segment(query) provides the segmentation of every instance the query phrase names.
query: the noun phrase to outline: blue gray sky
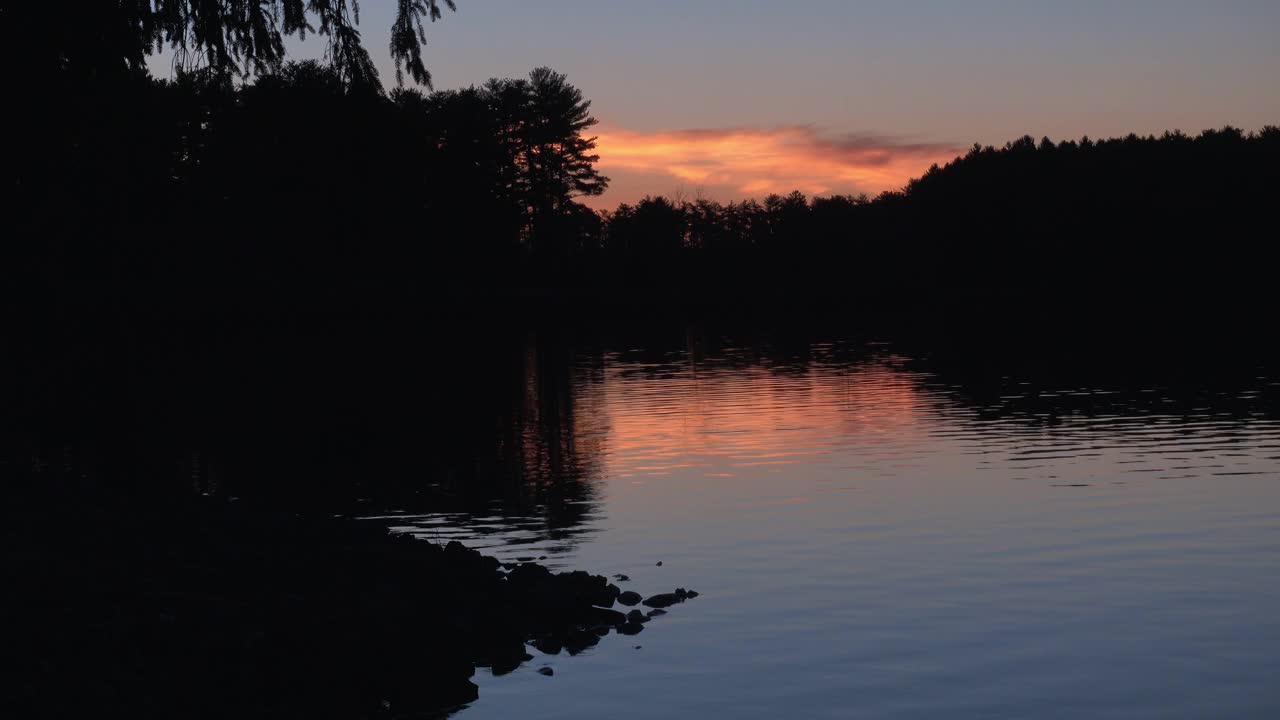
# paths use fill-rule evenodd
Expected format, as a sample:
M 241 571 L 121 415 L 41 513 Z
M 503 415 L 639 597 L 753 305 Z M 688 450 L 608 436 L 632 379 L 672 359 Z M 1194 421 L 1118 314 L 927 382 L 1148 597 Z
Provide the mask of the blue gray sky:
M 465 86 L 496 76 L 520 76 L 537 66 L 552 66 L 585 91 L 600 122 L 602 167 L 616 182 L 599 204 L 608 205 L 650 192 L 702 193 L 726 199 L 795 185 L 808 192 L 878 192 L 975 143 L 1000 144 L 1025 134 L 1058 139 L 1198 130 L 1230 124 L 1251 130 L 1280 122 L 1280 3 L 1273 0 L 951 0 L 457 0 L 458 11 L 429 26 L 426 59 L 438 89 Z M 395 81 L 386 47 L 393 0 L 362 0 L 361 29 L 389 84 Z M 748 137 L 746 147 L 724 139 Z M 830 147 L 857 149 L 831 155 Z

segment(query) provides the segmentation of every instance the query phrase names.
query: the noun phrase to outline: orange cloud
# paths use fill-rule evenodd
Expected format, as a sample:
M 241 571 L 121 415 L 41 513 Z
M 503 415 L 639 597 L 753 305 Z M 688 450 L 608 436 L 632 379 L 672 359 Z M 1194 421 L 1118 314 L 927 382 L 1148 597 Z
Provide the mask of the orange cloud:
M 766 129 L 741 128 L 640 132 L 617 128 L 602 128 L 598 133 L 599 169 L 615 180 L 602 205 L 631 202 L 650 192 L 701 192 L 723 201 L 799 190 L 811 195 L 864 192 L 871 194 L 902 187 L 910 178 L 921 175 L 932 163 L 944 163 L 959 155 L 960 149 L 949 144 L 910 142 L 874 135 L 826 135 L 809 126 L 789 126 Z

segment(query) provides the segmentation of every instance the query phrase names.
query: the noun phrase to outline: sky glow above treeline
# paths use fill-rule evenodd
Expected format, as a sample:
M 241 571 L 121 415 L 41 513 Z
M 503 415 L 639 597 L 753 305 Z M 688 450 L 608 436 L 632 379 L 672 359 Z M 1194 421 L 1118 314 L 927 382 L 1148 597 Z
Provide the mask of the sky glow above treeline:
M 766 129 L 736 128 L 641 132 L 606 126 L 597 130 L 601 170 L 613 178 L 615 190 L 593 204 L 604 208 L 619 201 L 632 201 L 640 194 L 667 194 L 725 200 L 783 194 L 797 189 L 809 195 L 873 194 L 896 189 L 934 163 L 944 164 L 961 151 L 952 145 L 865 135 L 834 136 L 804 125 Z
M 1251 131 L 1280 122 L 1280 1 L 1260 0 L 789 0 L 458 0 L 458 10 L 429 25 L 424 58 L 439 90 L 477 85 L 492 77 L 521 77 L 540 65 L 561 71 L 592 100 L 600 143 L 600 169 L 614 180 L 609 192 L 589 204 L 607 208 L 651 194 L 703 195 L 723 202 L 795 189 L 811 194 L 879 192 L 901 184 L 977 143 L 999 146 L 1025 135 L 1061 140 L 1198 131 L 1230 125 Z M 360 29 L 387 86 L 395 85 L 388 44 L 393 0 L 362 0 Z M 324 52 L 321 40 L 290 46 L 293 57 L 317 57 Z M 157 74 L 168 74 L 168 62 L 158 57 L 152 65 Z

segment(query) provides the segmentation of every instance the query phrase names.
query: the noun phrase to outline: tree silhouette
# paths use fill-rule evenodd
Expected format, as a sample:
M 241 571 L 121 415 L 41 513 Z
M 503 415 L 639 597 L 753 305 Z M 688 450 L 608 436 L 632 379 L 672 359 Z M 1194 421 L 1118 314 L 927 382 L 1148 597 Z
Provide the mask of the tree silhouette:
M 1000 148 L 978 146 L 946 166 L 935 166 L 902 189 L 875 198 L 836 196 L 807 199 L 800 192 L 720 205 L 712 202 L 649 198 L 605 214 L 605 242 L 634 283 L 643 286 L 675 283 L 687 288 L 787 288 L 811 295 L 871 297 L 907 293 L 920 297 L 1033 295 L 1046 300 L 1050 288 L 1088 287 L 1096 298 L 1149 294 L 1168 295 L 1190 287 L 1205 292 L 1229 286 L 1232 292 L 1260 292 L 1277 249 L 1274 242 L 1260 238 L 1252 228 L 1270 225 L 1265 208 L 1280 185 L 1280 130 L 1270 126 L 1252 134 L 1230 127 L 1190 136 L 1177 131 L 1155 136 L 1058 142 L 1023 137 Z
M 272 27 L 284 34 L 307 17 L 334 34 L 314 13 L 354 13 L 355 4 L 259 2 L 277 15 L 259 17 L 237 3 L 238 21 L 266 23 L 260 37 L 201 25 L 182 41 L 205 52 L 205 67 L 157 82 L 127 63 L 139 26 L 153 39 L 204 19 L 188 3 L 126 3 L 87 11 L 105 24 L 98 35 L 72 22 L 66 35 L 97 38 L 82 48 L 39 56 L 54 70 L 36 96 L 33 75 L 17 79 L 34 94 L 16 117 L 23 124 L 4 178 L 15 239 L 3 247 L 5 305 L 48 299 L 26 322 L 145 311 L 293 313 L 412 306 L 440 292 L 515 292 L 663 286 L 702 291 L 827 293 L 844 296 L 1035 293 L 1050 287 L 1088 286 L 1098 293 L 1169 292 L 1205 276 L 1235 279 L 1239 288 L 1260 286 L 1273 249 L 1249 228 L 1265 225 L 1280 166 L 1275 127 L 1251 134 L 1229 127 L 1204 133 L 1059 142 L 1021 138 L 999 149 L 981 146 L 881 197 L 807 197 L 799 192 L 733 203 L 653 197 L 599 215 L 580 202 L 609 187 L 598 167 L 590 103 L 562 74 L 540 67 L 527 76 L 442 92 L 400 88 L 388 95 L 353 61 L 286 63 L 271 49 Z M 5 19 L 34 17 L 36 10 L 5 6 Z M 421 1 L 408 9 L 428 19 L 441 9 Z M 115 61 L 92 67 L 107 46 Z M 5 23 L 5 37 L 22 36 Z
M 531 71 L 527 85 L 528 121 L 521 133 L 521 160 L 526 178 L 529 230 L 536 251 L 552 243 L 555 230 L 547 226 L 579 197 L 601 195 L 610 181 L 595 169 L 599 156 L 591 152 L 596 148 L 595 137 L 585 137 L 582 133 L 599 122 L 590 114 L 590 103 L 579 89 L 569 84 L 565 75 L 544 67 Z
M 223 0 L 113 0 L 82 4 L 70 13 L 64 5 L 51 2 L 8 3 L 0 12 L 0 20 L 8 29 L 9 49 L 21 55 L 36 73 L 67 73 L 99 82 L 128 71 L 143 71 L 146 57 L 167 48 L 173 53 L 174 67 L 184 72 L 203 68 L 218 74 L 259 75 L 280 70 L 286 58 L 285 39 L 292 37 L 302 40 L 309 34 L 318 34 L 326 40 L 325 57 L 346 83 L 378 84 L 378 74 L 358 32 L 360 0 L 248 0 L 228 3 Z M 426 41 L 424 23 L 441 19 L 443 8 L 456 9 L 455 0 L 396 0 L 396 12 L 391 29 L 390 54 L 395 64 L 397 84 L 403 84 L 405 70 L 415 83 L 430 87 L 431 77 L 422 60 L 422 48 Z
M 517 247 L 539 256 L 561 257 L 591 243 L 581 236 L 600 223 L 577 202 L 578 197 L 603 193 L 609 181 L 596 170 L 595 139 L 583 133 L 596 123 L 580 90 L 568 83 L 565 75 L 543 68 L 532 71 L 528 79 L 493 79 L 480 86 L 423 95 L 410 89 L 392 93 L 392 102 L 414 117 L 411 133 L 426 139 L 423 170 L 430 168 L 427 193 L 435 225 L 448 227 L 448 233 L 468 236 L 479 252 L 506 256 Z

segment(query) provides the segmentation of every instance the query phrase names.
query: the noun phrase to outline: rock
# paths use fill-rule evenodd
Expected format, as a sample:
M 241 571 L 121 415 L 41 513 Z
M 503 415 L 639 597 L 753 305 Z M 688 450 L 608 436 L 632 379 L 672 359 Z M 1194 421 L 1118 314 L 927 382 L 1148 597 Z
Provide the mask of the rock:
M 594 632 L 575 628 L 568 633 L 565 639 L 565 648 L 571 655 L 575 655 L 587 649 L 596 645 L 600 642 L 601 636 Z
M 641 645 L 638 645 L 634 646 L 634 649 L 641 649 L 642 647 Z
M 664 608 L 682 602 L 684 599 L 674 593 L 661 593 L 653 596 L 643 601 L 644 605 L 655 608 Z
M 499 676 L 507 674 L 513 671 L 523 663 L 528 654 L 523 643 L 509 643 L 504 640 L 500 640 L 495 644 L 486 648 L 476 663 L 478 666 L 489 667 L 494 676 Z
M 549 655 L 555 655 L 560 653 L 563 648 L 562 643 L 557 639 L 553 637 L 548 637 L 535 640 L 532 646 L 543 653 Z
M 677 588 L 674 593 L 676 596 L 682 600 L 686 599 L 689 593 L 683 588 Z
M 622 613 L 618 611 L 604 608 L 595 607 L 591 607 L 584 614 L 584 621 L 588 624 L 594 626 L 619 626 L 626 622 L 626 616 Z
M 654 609 L 648 612 L 648 617 L 651 618 L 667 614 L 667 610 L 658 609 Z
M 618 633 L 625 635 L 637 635 L 644 629 L 642 624 L 633 622 L 628 622 L 618 628 Z
M 627 591 L 619 594 L 616 601 L 625 606 L 634 606 L 642 601 L 642 596 L 634 591 Z
M 696 591 L 689 590 L 686 596 L 690 599 L 697 598 L 700 594 Z
M 555 576 L 556 582 L 560 584 L 567 595 L 575 597 L 587 604 L 608 607 L 612 606 L 617 593 L 607 584 L 607 579 L 602 576 L 595 576 L 582 571 L 576 571 L 569 573 L 561 573 Z
M 620 582 L 625 582 L 630 580 L 629 576 L 622 574 L 616 574 L 612 577 Z
M 588 594 L 591 604 L 606 607 L 611 607 L 621 592 L 617 585 L 609 584 L 602 587 L 598 587 L 592 588 Z
M 658 561 L 655 565 L 660 567 L 664 564 L 663 563 L 662 561 Z
M 547 676 L 554 676 L 554 669 L 548 666 L 545 666 L 538 669 L 537 672 L 542 675 Z
M 520 564 L 513 568 L 507 577 L 507 581 L 517 588 L 517 591 L 525 591 L 529 586 L 544 584 L 552 575 L 545 567 L 534 564 Z
M 522 661 L 519 658 L 513 657 L 497 659 L 491 663 L 490 668 L 492 675 L 496 677 L 508 674 L 518 668 Z
M 643 623 L 648 622 L 649 618 L 644 613 L 637 609 L 631 611 L 626 615 L 628 622 Z

